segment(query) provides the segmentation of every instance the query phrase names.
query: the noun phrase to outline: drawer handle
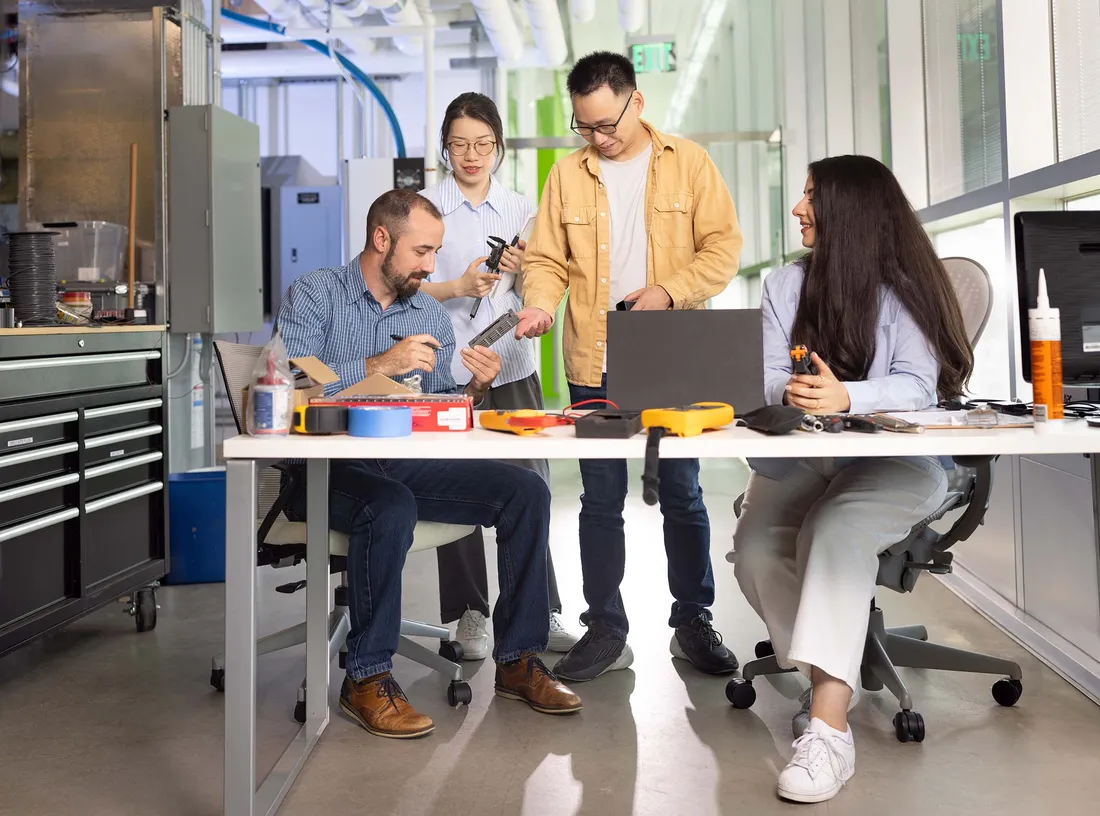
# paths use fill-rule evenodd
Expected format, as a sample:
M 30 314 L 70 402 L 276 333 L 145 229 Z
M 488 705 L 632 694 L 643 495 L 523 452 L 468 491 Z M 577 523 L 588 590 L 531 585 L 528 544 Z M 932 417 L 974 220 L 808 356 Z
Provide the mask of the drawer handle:
M 148 453 L 133 457 L 112 462 L 86 469 L 84 473 L 85 479 L 90 479 L 155 462 L 163 459 L 163 454 L 159 451 Z
M 84 441 L 85 449 L 93 449 L 144 437 L 153 436 L 161 433 L 163 429 L 160 425 L 152 425 L 126 431 L 93 437 Z
M 5 490 L 0 492 L 0 503 L 6 502 L 32 495 L 63 486 L 78 482 L 80 477 L 77 473 L 63 475 Z
M 75 452 L 79 449 L 79 445 L 74 442 L 4 456 L 0 456 L 0 468 L 7 467 Z
M 6 541 L 71 520 L 79 516 L 79 509 L 71 508 L 53 514 L 36 519 L 8 528 L 0 530 L 0 542 Z
M 56 424 L 61 424 L 75 421 L 79 418 L 75 411 L 65 413 L 31 418 L 3 423 L 0 423 L 0 433 L 13 432 Z
M 130 403 L 120 404 L 85 410 L 84 414 L 86 419 L 93 419 L 139 411 L 160 407 L 163 405 L 163 400 L 159 398 Z
M 32 358 L 0 362 L 0 372 L 32 369 L 51 368 L 80 365 L 105 364 L 160 359 L 162 354 L 158 351 L 119 353 L 107 354 L 92 354 L 85 356 L 73 356 L 49 358 Z
M 146 495 L 158 492 L 163 488 L 163 483 L 158 481 L 147 484 L 89 502 L 85 503 L 85 512 L 89 514 Z

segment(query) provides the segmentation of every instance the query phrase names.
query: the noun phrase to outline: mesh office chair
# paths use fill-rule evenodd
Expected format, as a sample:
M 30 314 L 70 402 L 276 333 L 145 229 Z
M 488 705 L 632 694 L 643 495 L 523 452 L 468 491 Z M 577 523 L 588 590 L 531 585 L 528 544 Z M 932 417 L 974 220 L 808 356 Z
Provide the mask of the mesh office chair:
M 298 471 L 278 464 L 258 470 L 258 530 L 257 534 L 258 566 L 290 567 L 305 560 L 306 523 L 289 521 L 282 511 L 297 486 Z M 472 690 L 463 676 L 461 644 L 451 641 L 447 627 L 402 619 L 398 653 L 449 678 L 447 697 L 452 706 L 468 704 L 472 701 Z M 262 347 L 215 341 L 215 350 L 238 433 L 245 432 L 243 392 L 251 380 L 253 368 L 261 353 Z M 334 590 L 334 605 L 328 627 L 330 660 L 339 656 L 339 667 L 345 669 L 346 638 L 350 630 L 346 565 L 348 552 L 348 535 L 329 530 L 330 572 L 341 574 L 340 585 Z M 433 549 L 463 538 L 473 531 L 474 527 L 430 522 L 417 522 L 411 552 Z M 305 643 L 306 627 L 305 622 L 257 640 L 257 655 L 264 655 Z M 224 654 L 212 659 L 211 686 L 224 692 Z M 305 723 L 305 682 L 298 689 L 295 720 Z M 413 641 L 410 637 L 433 638 L 441 641 L 438 654 Z M 277 592 L 290 594 L 306 587 L 306 581 L 300 580 L 276 587 Z M 286 488 L 279 488 L 283 471 L 289 478 Z
M 922 625 L 886 629 L 881 611 L 872 600 L 868 631 L 861 669 L 861 686 L 874 692 L 886 686 L 897 697 L 901 709 L 894 718 L 895 734 L 900 741 L 922 741 L 926 733 L 923 717 L 913 710 L 912 699 L 896 668 L 900 667 L 1007 675 L 993 684 L 992 693 L 996 702 L 1004 706 L 1015 705 L 1022 693 L 1021 668 L 1013 661 L 927 642 L 928 632 Z M 897 592 L 911 592 L 921 572 L 950 573 L 953 555 L 949 549 L 957 542 L 966 540 L 983 522 L 992 486 L 992 457 L 955 457 L 956 468 L 948 473 L 948 493 L 940 508 L 911 531 L 907 538 L 880 554 L 877 584 Z M 942 261 L 956 291 L 971 345 L 975 347 L 988 321 L 992 305 L 992 285 L 985 269 L 971 259 L 947 258 Z M 751 681 L 756 677 L 793 671 L 780 668 L 769 640 L 756 643 L 756 659 L 743 666 L 742 676 L 729 681 L 725 695 L 735 708 L 751 708 L 756 696 Z M 962 510 L 961 516 L 942 534 L 929 526 L 955 510 Z M 740 515 L 743 494 L 735 501 L 735 515 Z

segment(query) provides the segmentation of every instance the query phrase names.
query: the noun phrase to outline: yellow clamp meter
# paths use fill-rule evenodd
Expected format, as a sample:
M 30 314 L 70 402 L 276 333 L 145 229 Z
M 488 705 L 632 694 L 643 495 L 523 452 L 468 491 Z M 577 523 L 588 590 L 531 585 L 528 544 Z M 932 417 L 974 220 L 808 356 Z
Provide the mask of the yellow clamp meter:
M 529 409 L 521 409 L 517 410 L 497 410 L 481 411 L 479 423 L 485 429 L 522 435 L 532 435 L 540 432 L 540 427 L 509 423 L 511 418 L 533 418 L 546 416 L 544 411 Z
M 681 437 L 697 436 L 708 430 L 714 430 L 730 424 L 734 419 L 734 408 L 727 403 L 705 402 L 674 408 L 644 410 L 641 415 L 642 426 L 648 430 L 644 469 L 642 479 L 644 501 L 651 506 L 657 504 L 659 497 L 659 442 L 665 435 L 673 435 Z

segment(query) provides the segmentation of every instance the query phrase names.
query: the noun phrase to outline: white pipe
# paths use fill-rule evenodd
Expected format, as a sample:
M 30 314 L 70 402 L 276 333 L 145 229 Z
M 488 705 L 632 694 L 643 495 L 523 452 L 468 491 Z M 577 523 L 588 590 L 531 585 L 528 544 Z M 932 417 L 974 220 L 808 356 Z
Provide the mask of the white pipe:
M 221 2 L 211 2 L 211 47 L 207 53 L 211 54 L 211 86 L 212 95 L 211 102 L 216 106 L 221 106 L 222 85 L 221 66 L 221 55 L 222 51 L 221 42 Z
M 425 112 L 424 178 L 425 188 L 435 186 L 437 172 L 435 144 L 436 134 L 435 111 L 435 41 L 434 16 L 430 10 L 424 12 L 424 35 L 423 44 L 426 114 Z
M 508 0 L 472 0 L 472 4 L 480 22 L 490 41 L 497 56 L 504 61 L 517 61 L 523 56 L 523 37 L 509 6 Z
M 382 15 L 386 22 L 393 26 L 410 27 L 423 27 L 424 20 L 414 0 L 368 0 L 372 6 L 381 10 Z M 424 45 L 423 38 L 418 36 L 399 35 L 393 37 L 395 46 L 404 53 L 413 56 L 420 56 L 423 52 Z
M 333 3 L 331 9 L 331 19 L 329 19 L 329 0 L 299 0 L 302 6 L 314 14 L 306 15 L 307 19 L 311 19 L 321 27 L 328 29 L 334 29 L 353 25 L 352 20 L 344 13 L 340 7 Z
M 646 22 L 647 11 L 646 0 L 618 0 L 620 25 L 626 33 L 633 33 L 642 29 Z
M 589 23 L 594 19 L 596 12 L 596 0 L 570 0 L 569 5 L 570 13 L 573 21 L 577 23 Z
M 534 36 L 535 41 L 543 59 L 543 67 L 554 68 L 565 62 L 568 52 L 563 26 L 556 0 L 524 0 L 524 4 Z

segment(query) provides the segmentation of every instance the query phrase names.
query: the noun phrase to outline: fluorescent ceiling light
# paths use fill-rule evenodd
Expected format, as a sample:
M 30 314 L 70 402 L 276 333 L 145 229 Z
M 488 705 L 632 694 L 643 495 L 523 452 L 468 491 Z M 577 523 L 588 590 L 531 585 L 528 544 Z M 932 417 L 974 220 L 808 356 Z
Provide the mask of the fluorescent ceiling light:
M 666 118 L 665 129 L 674 132 L 679 128 L 691 100 L 695 92 L 702 69 L 707 59 L 719 26 L 724 16 L 729 0 L 706 0 L 695 34 L 692 38 L 693 46 L 685 67 L 681 74 Z

